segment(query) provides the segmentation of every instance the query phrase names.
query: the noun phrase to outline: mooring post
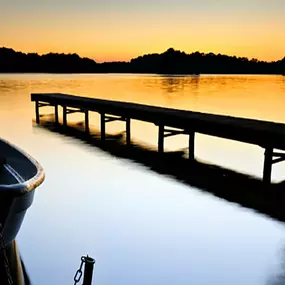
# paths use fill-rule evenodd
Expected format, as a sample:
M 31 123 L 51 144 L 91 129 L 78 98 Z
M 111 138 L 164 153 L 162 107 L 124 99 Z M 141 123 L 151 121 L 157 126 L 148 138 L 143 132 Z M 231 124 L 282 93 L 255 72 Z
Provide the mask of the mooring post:
M 84 274 L 83 285 L 92 285 L 93 270 L 95 262 L 95 260 L 87 255 L 87 257 L 85 257 L 85 263 Z
M 195 132 L 191 132 L 189 135 L 189 159 L 190 161 L 194 161 L 195 159 Z
M 271 182 L 272 163 L 273 153 L 273 149 L 272 147 L 268 147 L 265 149 L 264 158 L 264 165 L 263 180 L 264 182 L 269 183 Z
M 55 109 L 55 123 L 57 126 L 59 122 L 58 113 L 58 105 L 56 104 L 54 105 Z
M 39 109 L 39 103 L 37 100 L 35 103 L 36 118 L 36 123 L 39 124 L 40 124 L 40 120 Z
M 89 134 L 89 111 L 87 110 L 85 110 L 85 130 L 86 134 Z
M 164 125 L 159 125 L 158 140 L 158 151 L 159 153 L 163 153 L 164 151 Z
M 101 113 L 101 140 L 105 140 L 106 135 L 105 132 L 105 114 L 103 113 Z
M 67 126 L 67 107 L 65 106 L 63 106 L 63 125 L 66 126 Z
M 130 118 L 126 118 L 126 143 L 129 147 L 131 144 L 131 123 Z

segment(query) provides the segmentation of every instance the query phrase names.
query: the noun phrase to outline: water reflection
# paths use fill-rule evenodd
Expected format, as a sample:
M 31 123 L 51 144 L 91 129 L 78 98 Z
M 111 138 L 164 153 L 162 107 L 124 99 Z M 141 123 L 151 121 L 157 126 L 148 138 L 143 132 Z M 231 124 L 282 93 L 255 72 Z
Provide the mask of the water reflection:
M 59 126 L 55 126 L 53 116 L 41 116 L 42 126 L 52 131 L 56 132 L 76 138 L 90 145 L 98 147 L 113 156 L 124 158 L 140 163 L 158 173 L 170 176 L 185 184 L 192 186 L 211 193 L 228 201 L 238 203 L 242 206 L 250 208 L 281 221 L 285 222 L 285 213 L 283 205 L 285 204 L 285 180 L 281 182 L 269 185 L 265 183 L 260 179 L 218 166 L 197 160 L 190 162 L 188 158 L 188 150 L 184 150 L 168 152 L 161 154 L 146 145 L 140 145 L 133 140 L 131 146 L 127 146 L 125 132 L 120 133 L 107 136 L 107 140 L 102 142 L 100 136 L 100 132 L 90 128 L 91 135 L 86 135 L 85 130 L 84 122 L 74 124 L 70 123 L 68 127 Z
M 284 78 L 275 76 L 202 76 L 195 82 L 186 77 L 167 82 L 167 78 L 149 75 L 0 75 L 3 87 L 0 91 L 1 102 L 0 121 L 1 136 L 17 144 L 40 161 L 46 171 L 46 182 L 36 194 L 35 202 L 28 213 L 19 236 L 19 248 L 33 284 L 71 284 L 80 256 L 87 253 L 97 259 L 94 283 L 102 285 L 113 284 L 139 285 L 150 284 L 204 284 L 263 285 L 276 270 L 279 261 L 277 253 L 284 244 L 285 233 L 283 224 L 234 203 L 230 203 L 198 189 L 204 183 L 215 189 L 215 180 L 206 181 L 205 173 L 220 173 L 220 184 L 226 196 L 241 191 L 247 203 L 251 202 L 253 192 L 259 194 L 259 183 L 243 174 L 245 189 L 233 184 L 223 188 L 221 169 L 211 168 L 211 161 L 225 168 L 231 168 L 255 175 L 261 173 L 263 152 L 250 147 L 227 141 L 216 141 L 198 137 L 197 158 L 202 162 L 197 176 L 188 169 L 190 184 L 177 182 L 168 172 L 168 177 L 149 171 L 148 167 L 163 168 L 153 157 L 153 166 L 122 159 L 106 151 L 83 144 L 77 140 L 59 135 L 40 128 L 33 128 L 34 107 L 30 100 L 30 92 L 60 92 L 185 109 L 250 117 L 285 122 L 284 103 Z M 140 126 L 135 121 L 132 125 L 132 136 L 137 141 L 148 144 L 153 141 L 157 143 L 157 129 L 147 124 Z M 180 149 L 189 143 L 178 136 L 167 141 L 166 148 Z M 262 188 L 258 207 L 266 211 L 266 194 L 275 199 L 284 194 L 263 193 Z M 285 172 L 284 164 L 280 163 L 273 171 L 276 180 L 283 181 Z M 171 153 L 164 159 L 178 163 L 181 159 L 180 153 Z M 107 131 L 118 132 L 118 125 L 109 125 Z M 99 128 L 99 119 L 95 117 L 89 122 Z M 234 171 L 228 173 L 231 177 L 236 175 Z M 284 208 L 276 206 L 276 211 Z M 83 120 L 75 117 L 73 121 Z
M 281 88 L 285 93 L 285 74 L 283 77 L 282 75 L 282 81 Z
M 169 93 L 179 93 L 176 95 L 183 95 L 184 89 L 189 89 L 194 90 L 198 89 L 199 82 L 200 78 L 199 76 L 189 76 L 185 77 L 171 76 L 161 76 L 161 80 L 159 81 L 161 85 L 161 89 L 166 92 Z
M 29 93 L 36 92 L 59 92 L 124 101 L 128 101 L 160 106 L 164 106 L 182 109 L 187 109 L 212 113 L 229 115 L 267 120 L 285 122 L 285 115 L 283 111 L 284 97 L 285 92 L 284 85 L 284 76 L 246 76 L 240 75 L 236 76 L 224 75 L 218 76 L 214 75 L 210 76 L 203 75 L 198 77 L 184 76 L 172 76 L 130 75 L 125 77 L 121 75 L 114 75 L 110 76 L 104 75 L 31 75 L 14 75 L 12 78 L 7 75 L 0 75 L 0 93 L 12 92 L 16 90 L 25 92 L 27 97 Z
M 0 95 L 2 92 L 4 93 L 13 91 L 18 90 L 25 89 L 27 85 L 26 84 L 26 83 L 21 81 L 15 80 L 0 80 Z

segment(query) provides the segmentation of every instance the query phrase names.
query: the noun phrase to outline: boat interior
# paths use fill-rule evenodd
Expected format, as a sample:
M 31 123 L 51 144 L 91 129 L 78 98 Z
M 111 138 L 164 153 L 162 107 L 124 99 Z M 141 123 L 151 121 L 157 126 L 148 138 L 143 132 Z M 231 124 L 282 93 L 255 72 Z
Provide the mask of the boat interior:
M 9 185 L 21 184 L 30 179 L 34 177 L 37 173 L 37 166 L 31 161 L 20 151 L 4 141 L 0 141 L 0 194 L 1 196 L 1 191 L 4 185 L 6 186 Z

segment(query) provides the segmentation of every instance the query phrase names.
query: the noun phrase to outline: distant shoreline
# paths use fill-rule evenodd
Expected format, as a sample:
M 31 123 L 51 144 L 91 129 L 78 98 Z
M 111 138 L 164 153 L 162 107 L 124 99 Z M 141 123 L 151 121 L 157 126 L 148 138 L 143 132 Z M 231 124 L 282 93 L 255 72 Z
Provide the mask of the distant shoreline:
M 160 54 L 147 54 L 133 59 L 128 62 L 108 62 L 98 63 L 91 59 L 87 58 L 82 58 L 76 54 L 63 54 L 51 53 L 43 55 L 39 55 L 35 53 L 27 53 L 17 52 L 12 49 L 6 48 L 0 48 L 0 73 L 36 73 L 59 74 L 146 74 L 169 75 L 181 75 L 179 76 L 206 74 L 230 74 L 235 75 L 239 74 L 246 75 L 252 74 L 275 75 L 285 75 L 285 57 L 279 61 L 267 62 L 254 59 L 249 60 L 248 58 L 209 53 L 196 52 L 189 54 L 171 48 Z
M 155 75 L 163 77 L 191 77 L 195 78 L 195 77 L 199 78 L 201 76 L 219 75 L 223 76 L 229 75 L 244 76 L 248 75 L 249 76 L 258 76 L 256 75 L 265 76 L 285 76 L 285 74 L 277 73 L 203 73 L 198 75 L 188 74 L 170 74 L 150 73 L 146 73 L 138 72 L 134 73 L 128 72 L 1 72 L 0 70 L 0 75 L 7 74 L 11 75 L 32 74 L 37 74 L 58 75 L 85 75 L 83 74 L 90 75 L 98 75 L 103 74 L 101 75 L 109 74 L 114 75 L 118 74 L 127 75 Z

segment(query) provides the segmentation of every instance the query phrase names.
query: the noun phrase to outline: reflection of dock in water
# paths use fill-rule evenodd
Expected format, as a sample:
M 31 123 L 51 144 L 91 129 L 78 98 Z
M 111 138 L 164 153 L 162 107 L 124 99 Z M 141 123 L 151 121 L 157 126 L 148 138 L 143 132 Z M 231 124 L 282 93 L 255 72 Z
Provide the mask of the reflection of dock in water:
M 284 182 L 276 184 L 267 184 L 257 178 L 203 162 L 195 160 L 190 162 L 187 156 L 188 152 L 183 150 L 160 153 L 154 148 L 152 149 L 144 145 L 141 145 L 132 140 L 130 145 L 126 145 L 126 133 L 106 134 L 105 140 L 102 142 L 100 131 L 90 128 L 90 134 L 86 134 L 85 129 L 84 122 L 74 123 L 69 122 L 68 126 L 64 126 L 60 123 L 55 126 L 54 116 L 48 115 L 41 115 L 41 126 L 51 131 L 78 139 L 90 146 L 90 152 L 93 146 L 100 149 L 113 156 L 131 160 L 144 166 L 157 173 L 171 177 L 184 184 L 195 187 L 231 202 L 239 203 L 242 206 L 253 209 L 259 212 L 270 216 L 278 220 L 285 221 L 285 213 L 284 209 L 285 197 L 285 186 Z

